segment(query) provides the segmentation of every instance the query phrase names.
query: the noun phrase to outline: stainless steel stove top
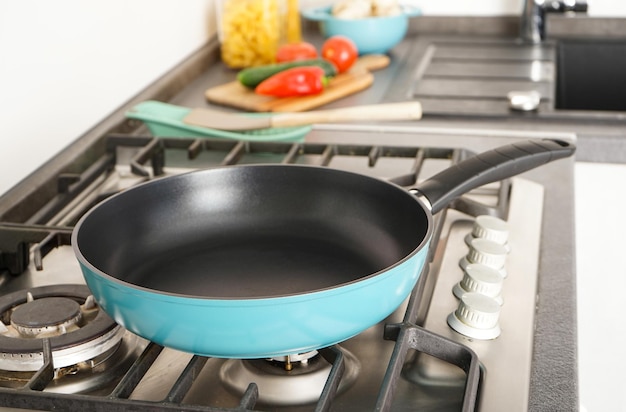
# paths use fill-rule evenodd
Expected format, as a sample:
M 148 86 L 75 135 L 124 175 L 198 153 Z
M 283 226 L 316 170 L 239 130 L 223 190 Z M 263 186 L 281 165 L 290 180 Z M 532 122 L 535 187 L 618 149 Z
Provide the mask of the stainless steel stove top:
M 87 374 L 92 380 L 56 392 L 83 392 L 79 395 L 52 393 L 66 379 L 50 366 L 43 372 L 20 376 L 28 389 L 18 391 L 0 377 L 0 404 L 27 409 L 48 409 L 55 405 L 81 405 L 89 409 L 180 410 L 314 410 L 460 410 L 464 400 L 475 401 L 477 396 L 464 388 L 477 386 L 475 354 L 483 369 L 477 407 L 480 411 L 527 410 L 532 406 L 537 344 L 535 307 L 544 263 L 540 255 L 551 223 L 550 183 L 535 183 L 537 173 L 477 189 L 435 217 L 437 237 L 431 252 L 431 262 L 410 299 L 386 320 L 342 344 L 294 359 L 240 361 L 202 358 L 153 345 L 127 332 L 123 338 L 122 367 L 109 367 L 116 375 L 111 379 L 92 379 L 108 371 L 96 368 Z M 0 213 L 0 294 L 19 293 L 46 285 L 85 284 L 69 244 L 69 232 L 80 215 L 106 196 L 147 179 L 225 164 L 294 162 L 338 168 L 386 178 L 408 187 L 470 154 L 466 147 L 476 151 L 522 136 L 434 131 L 399 127 L 353 127 L 329 126 L 315 129 L 303 144 L 257 143 L 186 139 L 156 139 L 138 136 L 110 136 L 96 158 L 73 160 L 73 166 L 82 163 L 80 173 L 57 178 L 60 191 L 35 211 L 24 217 L 16 208 Z M 507 276 L 502 283 L 502 305 L 499 318 L 500 335 L 494 339 L 476 339 L 452 330 L 447 320 L 460 306 L 452 291 L 464 276 L 460 263 L 471 251 L 466 239 L 479 215 L 496 216 L 510 227 L 505 265 Z M 566 160 L 542 168 L 544 172 L 568 173 Z M 420 352 L 430 352 L 447 359 L 451 364 Z M 472 377 L 468 382 L 464 368 Z M 449 352 L 438 353 L 441 346 Z

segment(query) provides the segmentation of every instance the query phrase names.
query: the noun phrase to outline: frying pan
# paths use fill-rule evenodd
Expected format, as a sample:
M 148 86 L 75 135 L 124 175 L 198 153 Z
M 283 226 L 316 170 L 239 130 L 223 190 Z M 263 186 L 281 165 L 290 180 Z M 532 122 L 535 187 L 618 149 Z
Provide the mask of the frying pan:
M 402 303 L 415 285 L 425 262 L 432 233 L 432 216 L 453 199 L 482 184 L 503 179 L 574 153 L 574 145 L 556 140 L 529 140 L 490 151 L 459 163 L 408 190 L 377 178 L 323 167 L 296 165 L 248 165 L 219 167 L 156 180 L 131 188 L 98 204 L 81 218 L 73 231 L 72 244 L 87 284 L 97 302 L 115 321 L 136 334 L 167 347 L 206 356 L 236 358 L 264 358 L 305 352 L 342 342 L 384 319 Z

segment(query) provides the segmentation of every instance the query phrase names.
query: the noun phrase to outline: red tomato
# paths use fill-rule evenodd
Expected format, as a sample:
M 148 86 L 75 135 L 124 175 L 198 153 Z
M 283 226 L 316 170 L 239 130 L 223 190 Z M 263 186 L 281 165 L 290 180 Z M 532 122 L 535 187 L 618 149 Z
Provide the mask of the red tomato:
M 312 44 L 305 42 L 298 43 L 291 43 L 280 46 L 277 52 L 276 59 L 277 63 L 309 59 L 314 59 L 318 57 L 317 49 Z
M 358 57 L 358 50 L 354 42 L 346 36 L 336 35 L 327 39 L 323 44 L 321 52 L 323 58 L 332 62 L 337 68 L 339 73 L 345 72 L 351 67 Z

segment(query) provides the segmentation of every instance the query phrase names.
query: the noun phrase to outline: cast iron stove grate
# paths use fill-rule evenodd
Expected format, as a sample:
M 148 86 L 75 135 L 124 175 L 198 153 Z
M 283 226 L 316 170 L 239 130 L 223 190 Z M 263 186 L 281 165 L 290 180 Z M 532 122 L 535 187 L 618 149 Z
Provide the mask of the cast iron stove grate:
M 367 169 L 383 163 L 387 159 L 401 159 L 410 163 L 409 171 L 386 177 L 401 186 L 412 186 L 420 177 L 425 159 L 446 159 L 454 163 L 469 155 L 465 150 L 385 146 L 293 143 L 257 143 L 202 139 L 176 139 L 111 135 L 106 140 L 105 150 L 95 156 L 87 152 L 67 164 L 70 173 L 52 176 L 29 194 L 28 199 L 37 199 L 37 209 L 24 216 L 23 208 L 15 207 L 0 211 L 0 270 L 15 276 L 23 272 L 30 263 L 31 252 L 37 270 L 43 269 L 43 258 L 54 248 L 69 245 L 72 227 L 81 215 L 98 202 L 124 188 L 145 180 L 200 168 L 257 162 L 272 163 L 303 163 L 335 168 L 335 159 L 358 157 L 365 159 Z M 165 398 L 157 402 L 128 399 L 132 392 L 164 348 L 151 342 L 109 396 L 51 393 L 44 390 L 55 376 L 50 341 L 44 340 L 42 351 L 46 362 L 22 389 L 0 388 L 0 404 L 14 408 L 67 410 L 72 409 L 103 411 L 122 410 L 237 411 L 255 410 L 258 394 L 257 386 L 251 382 L 236 408 L 224 409 L 207 406 L 183 404 L 184 397 L 193 384 L 195 377 L 207 362 L 207 358 L 193 356 Z M 393 393 L 405 359 L 413 351 L 428 353 L 460 367 L 467 373 L 464 410 L 471 410 L 476 402 L 480 377 L 479 361 L 473 351 L 465 346 L 427 331 L 418 326 L 418 301 L 429 294 L 427 277 L 425 272 L 412 294 L 403 322 L 385 326 L 384 339 L 396 341 L 377 401 L 375 410 L 390 410 L 393 404 Z M 343 351 L 336 347 L 320 349 L 320 355 L 333 366 L 321 396 L 314 409 L 320 411 L 330 410 L 344 371 Z M 506 214 L 509 185 L 506 181 L 499 184 L 496 205 L 485 205 L 464 196 L 450 206 L 472 216 L 483 214 L 502 216 Z M 441 232 L 445 211 L 435 219 L 435 235 Z M 101 189 L 112 176 L 116 179 L 112 187 Z M 130 173 L 119 173 L 120 168 Z

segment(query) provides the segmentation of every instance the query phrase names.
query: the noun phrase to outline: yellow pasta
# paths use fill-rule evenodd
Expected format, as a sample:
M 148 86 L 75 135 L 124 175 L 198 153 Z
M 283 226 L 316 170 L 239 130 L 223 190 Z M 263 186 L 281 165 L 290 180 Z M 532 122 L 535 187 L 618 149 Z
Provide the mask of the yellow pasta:
M 287 0 L 287 6 L 286 29 L 287 32 L 286 37 L 287 42 L 292 43 L 296 43 L 302 41 L 301 34 L 301 24 L 299 10 L 299 4 L 298 0 Z
M 221 53 L 223 62 L 234 69 L 273 63 L 282 35 L 279 0 L 223 0 L 222 7 L 221 23 L 222 27 L 221 38 Z

